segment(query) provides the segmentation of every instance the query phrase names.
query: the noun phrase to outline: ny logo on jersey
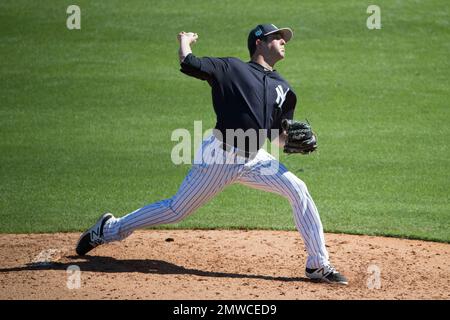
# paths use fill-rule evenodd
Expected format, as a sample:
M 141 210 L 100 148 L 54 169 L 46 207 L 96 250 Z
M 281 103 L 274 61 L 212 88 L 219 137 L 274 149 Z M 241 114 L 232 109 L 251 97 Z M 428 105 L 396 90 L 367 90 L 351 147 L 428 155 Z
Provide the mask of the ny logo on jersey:
M 278 105 L 277 107 L 281 109 L 282 106 L 286 98 L 286 96 L 289 90 L 289 88 L 286 89 L 286 91 L 283 91 L 283 89 L 281 85 L 278 85 L 276 88 L 277 95 L 276 102 Z

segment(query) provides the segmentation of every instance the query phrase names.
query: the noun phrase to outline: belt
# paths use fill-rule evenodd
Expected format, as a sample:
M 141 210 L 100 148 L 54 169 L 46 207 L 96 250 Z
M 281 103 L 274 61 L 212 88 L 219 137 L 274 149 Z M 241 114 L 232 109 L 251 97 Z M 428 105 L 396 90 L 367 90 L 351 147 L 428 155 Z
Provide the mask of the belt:
M 239 156 L 246 158 L 246 159 L 253 158 L 256 153 L 254 153 L 244 150 L 239 149 L 232 146 L 223 142 L 222 141 L 221 146 L 223 150 L 237 154 Z
M 225 151 L 233 153 L 241 157 L 243 157 L 247 159 L 252 159 L 256 156 L 257 152 L 252 152 L 245 150 L 240 149 L 224 142 L 218 137 L 215 135 L 214 135 L 217 140 L 219 141 L 221 148 Z

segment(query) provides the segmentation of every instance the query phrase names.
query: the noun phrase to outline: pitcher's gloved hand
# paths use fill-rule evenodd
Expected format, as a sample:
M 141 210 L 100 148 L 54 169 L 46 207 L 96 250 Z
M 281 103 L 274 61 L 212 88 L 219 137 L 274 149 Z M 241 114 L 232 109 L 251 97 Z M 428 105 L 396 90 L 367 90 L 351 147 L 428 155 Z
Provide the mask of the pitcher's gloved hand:
M 308 154 L 315 151 L 317 148 L 317 137 L 314 132 L 313 132 L 309 123 L 292 120 L 284 119 L 282 122 L 282 128 L 287 135 L 284 147 L 284 152 L 289 154 L 293 153 Z

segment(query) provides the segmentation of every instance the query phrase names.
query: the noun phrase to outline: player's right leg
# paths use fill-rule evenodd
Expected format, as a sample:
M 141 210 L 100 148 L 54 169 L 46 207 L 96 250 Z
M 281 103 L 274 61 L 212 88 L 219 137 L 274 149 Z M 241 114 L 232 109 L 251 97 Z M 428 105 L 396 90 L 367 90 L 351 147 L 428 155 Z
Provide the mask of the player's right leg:
M 182 183 L 178 191 L 173 197 L 147 205 L 120 218 L 109 218 L 105 223 L 102 232 L 102 239 L 106 242 L 116 241 L 121 240 L 130 235 L 134 230 L 147 227 L 178 222 L 186 217 L 208 201 L 218 193 L 227 185 L 233 181 L 239 173 L 239 166 L 231 164 L 226 164 L 226 160 L 227 155 L 220 147 L 214 137 L 204 139 L 202 146 L 202 151 L 201 155 L 203 160 L 200 164 L 194 164 Z M 221 162 L 220 157 L 224 157 Z

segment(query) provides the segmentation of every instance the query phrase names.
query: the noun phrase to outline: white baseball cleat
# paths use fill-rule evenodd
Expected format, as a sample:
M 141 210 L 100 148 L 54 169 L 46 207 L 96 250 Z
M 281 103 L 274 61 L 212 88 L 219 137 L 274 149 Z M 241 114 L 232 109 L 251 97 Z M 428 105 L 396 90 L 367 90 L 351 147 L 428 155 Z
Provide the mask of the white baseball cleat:
M 327 283 L 348 285 L 348 281 L 346 277 L 339 273 L 334 267 L 330 265 L 327 265 L 320 268 L 315 269 L 311 269 L 307 268 L 305 273 L 306 275 L 309 279 Z

